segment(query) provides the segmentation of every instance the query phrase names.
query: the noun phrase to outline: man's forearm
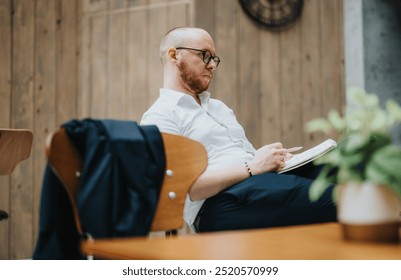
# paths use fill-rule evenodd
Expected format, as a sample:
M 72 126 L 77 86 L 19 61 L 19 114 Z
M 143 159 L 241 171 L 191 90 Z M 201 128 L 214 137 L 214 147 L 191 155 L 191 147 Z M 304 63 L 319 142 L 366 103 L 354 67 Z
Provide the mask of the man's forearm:
M 189 192 L 190 197 L 192 201 L 204 199 L 211 197 L 222 191 L 227 188 L 239 182 L 244 180 L 250 176 L 244 164 L 220 170 L 205 171 L 204 173 L 200 175 L 193 185 Z

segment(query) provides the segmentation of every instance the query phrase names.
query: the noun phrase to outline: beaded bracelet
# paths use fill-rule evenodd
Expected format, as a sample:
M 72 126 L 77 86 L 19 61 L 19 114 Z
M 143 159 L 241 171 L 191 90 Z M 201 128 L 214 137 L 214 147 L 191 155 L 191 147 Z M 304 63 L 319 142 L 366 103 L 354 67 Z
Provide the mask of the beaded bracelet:
M 254 176 L 253 175 L 249 166 L 247 162 L 245 162 L 245 165 L 250 176 Z

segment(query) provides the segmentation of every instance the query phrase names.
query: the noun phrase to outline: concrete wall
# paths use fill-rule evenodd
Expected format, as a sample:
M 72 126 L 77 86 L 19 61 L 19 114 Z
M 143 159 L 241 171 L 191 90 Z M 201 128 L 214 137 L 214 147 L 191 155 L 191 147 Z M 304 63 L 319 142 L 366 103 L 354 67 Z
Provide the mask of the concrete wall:
M 344 3 L 344 20 L 346 75 L 346 87 L 353 85 L 364 87 L 367 91 L 378 93 L 382 102 L 389 98 L 393 98 L 401 104 L 401 1 L 397 0 L 346 0 Z M 397 143 L 401 144 L 401 126 L 394 129 L 394 136 Z

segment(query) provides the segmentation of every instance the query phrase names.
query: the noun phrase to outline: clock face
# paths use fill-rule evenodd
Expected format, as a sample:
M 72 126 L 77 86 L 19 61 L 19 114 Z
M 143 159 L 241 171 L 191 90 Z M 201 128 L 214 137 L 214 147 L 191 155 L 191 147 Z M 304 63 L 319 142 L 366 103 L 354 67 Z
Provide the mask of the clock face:
M 276 29 L 282 29 L 287 27 L 294 23 L 300 16 L 302 11 L 303 5 L 303 0 L 239 0 L 240 3 L 243 9 L 252 19 L 265 26 L 269 28 Z

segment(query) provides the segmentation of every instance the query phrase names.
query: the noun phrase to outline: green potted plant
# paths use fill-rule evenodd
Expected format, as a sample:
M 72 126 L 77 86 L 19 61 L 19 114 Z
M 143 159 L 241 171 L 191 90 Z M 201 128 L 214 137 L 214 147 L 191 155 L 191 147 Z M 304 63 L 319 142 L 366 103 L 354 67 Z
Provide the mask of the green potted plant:
M 308 131 L 313 132 L 319 131 L 329 134 L 333 133 L 338 136 L 338 147 L 318 159 L 314 163 L 324 165 L 322 171 L 312 186 L 310 193 L 311 200 L 316 200 L 330 184 L 336 185 L 334 196 L 337 203 L 338 219 L 343 226 L 344 237 L 348 239 L 354 239 L 386 241 L 398 241 L 399 237 L 401 185 L 401 147 L 393 143 L 391 135 L 391 129 L 401 122 L 401 108 L 394 100 L 388 100 L 384 110 L 380 105 L 377 95 L 367 92 L 362 89 L 354 87 L 348 90 L 348 102 L 344 114 L 331 110 L 326 118 L 314 119 L 307 124 Z

